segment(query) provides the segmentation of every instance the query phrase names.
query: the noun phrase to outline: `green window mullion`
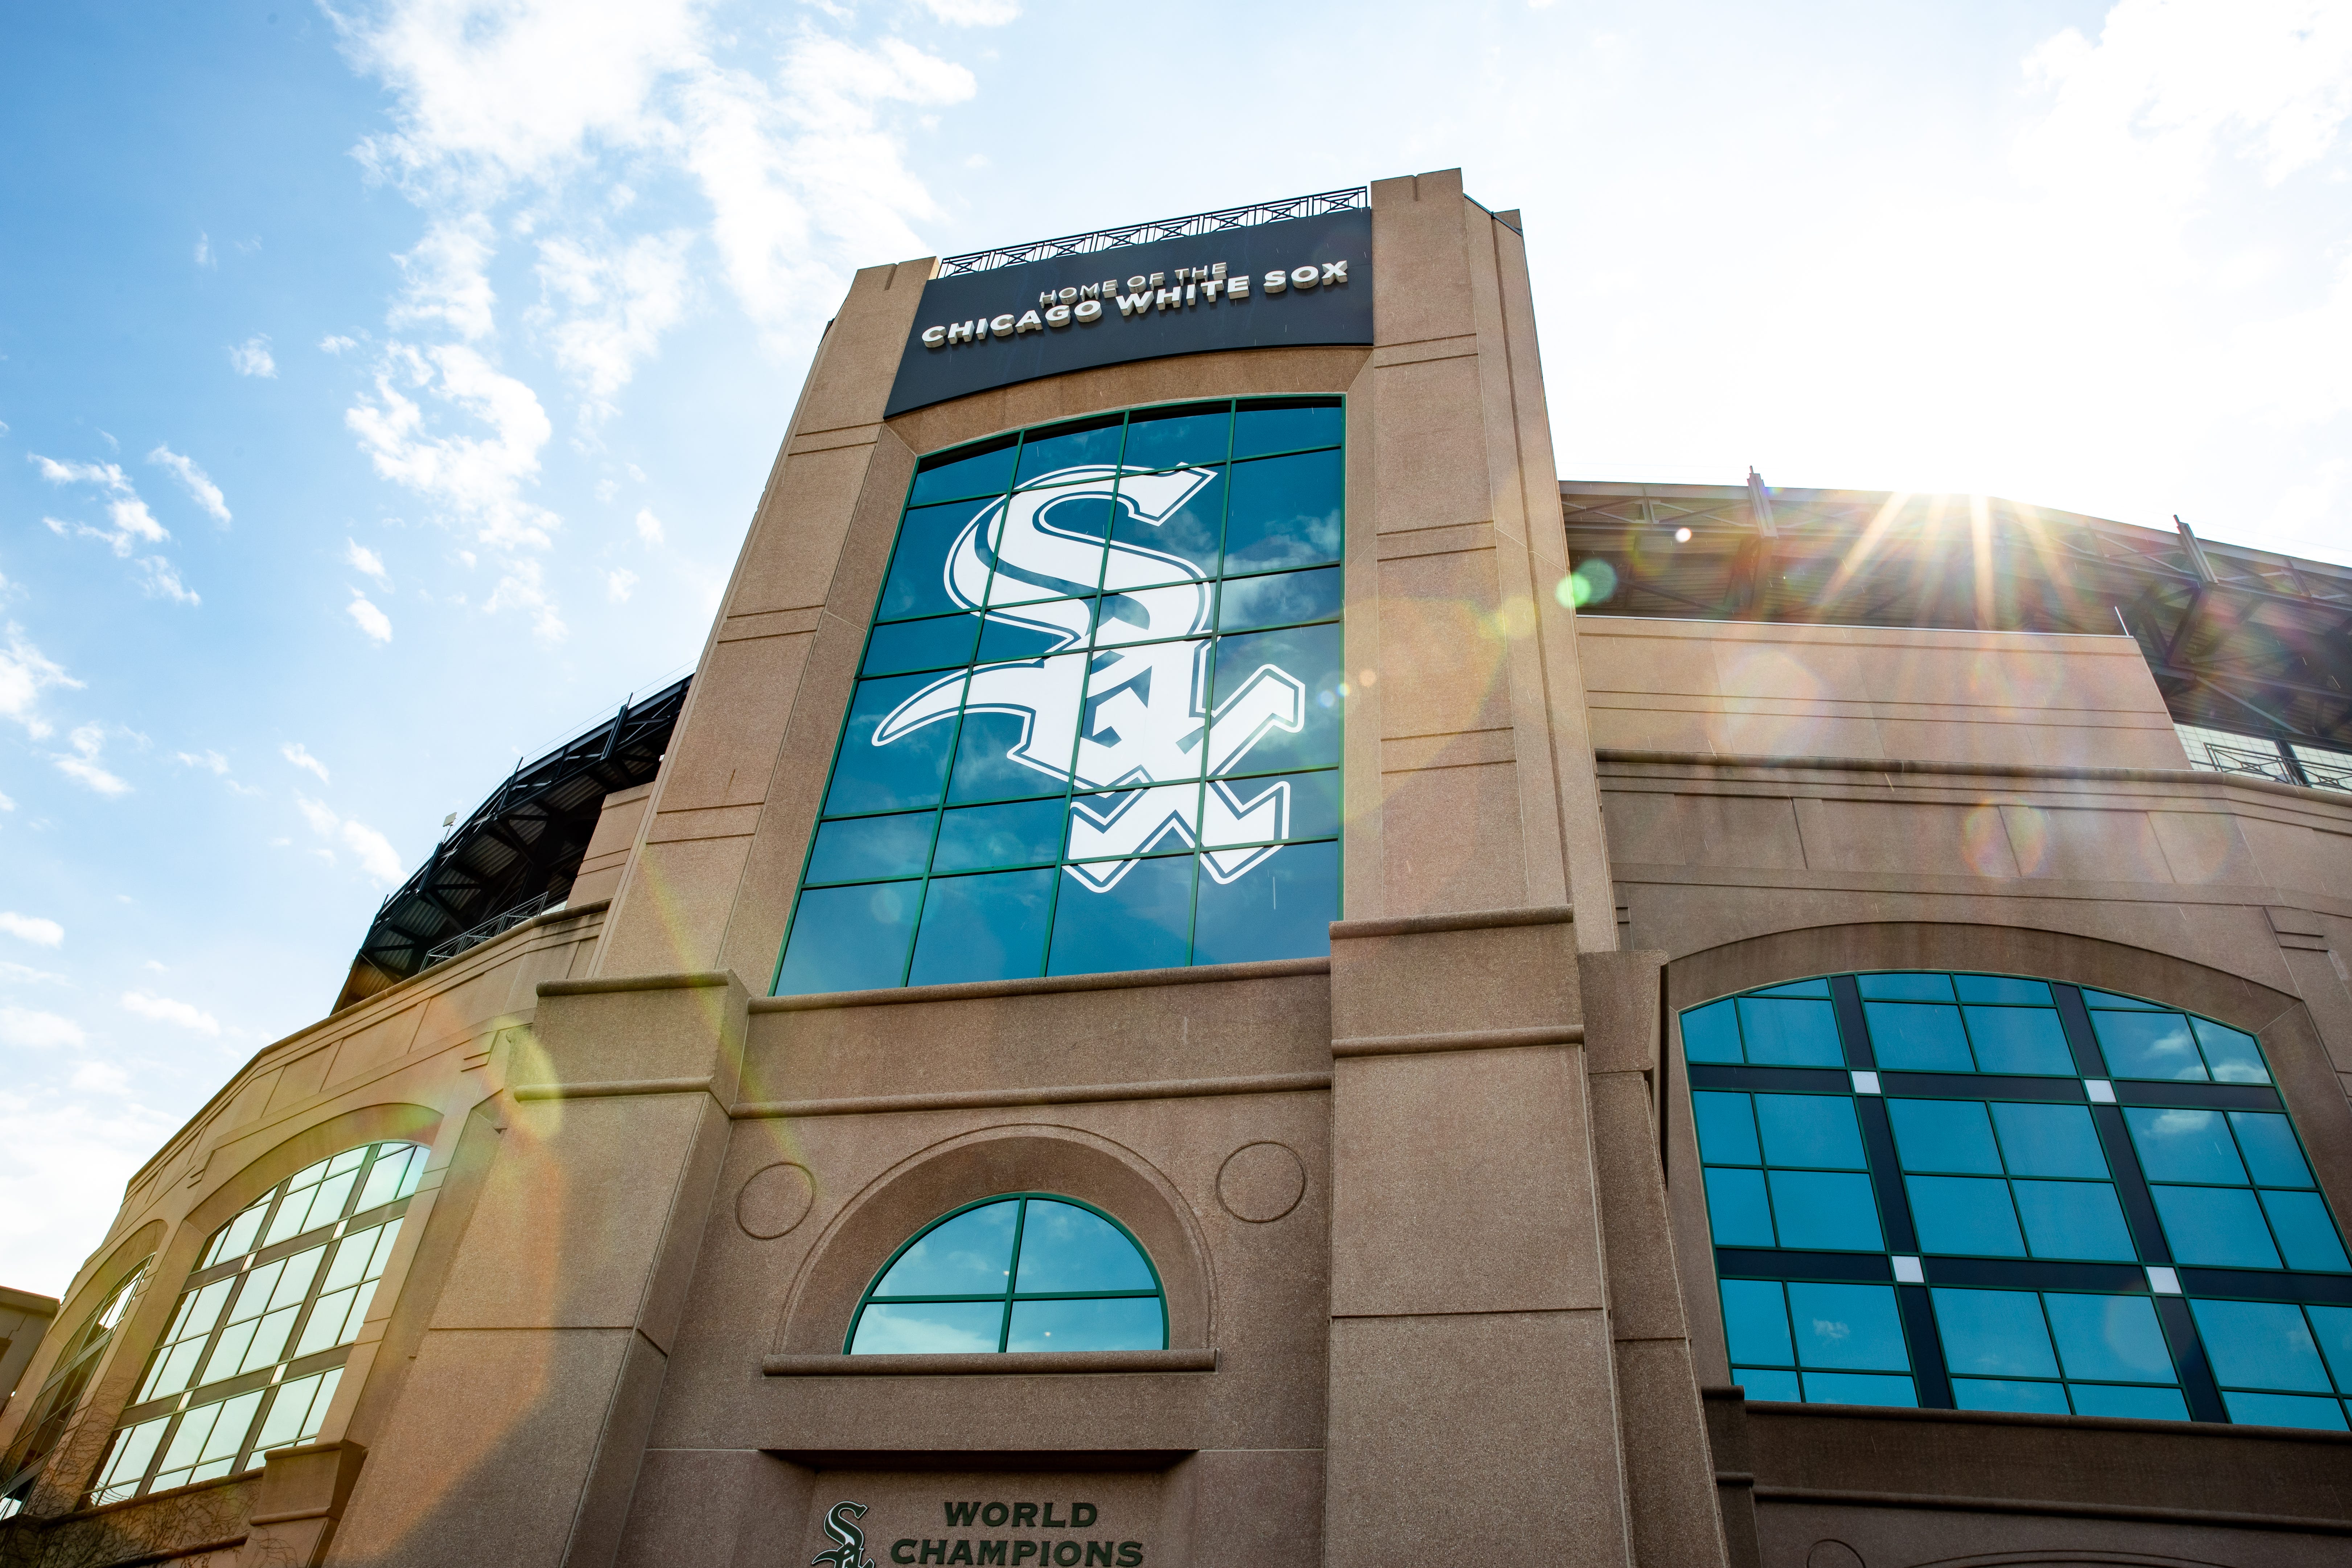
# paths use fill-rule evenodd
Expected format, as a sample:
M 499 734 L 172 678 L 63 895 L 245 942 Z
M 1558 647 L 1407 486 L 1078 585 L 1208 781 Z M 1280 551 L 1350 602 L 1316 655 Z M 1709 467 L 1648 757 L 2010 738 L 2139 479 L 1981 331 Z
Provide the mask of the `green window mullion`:
M 1024 1196 L 1020 1200 L 1015 1219 L 1015 1225 L 1000 1321 L 999 1353 L 1003 1353 L 1008 1343 L 1011 1310 L 1015 1297 L 1021 1263 L 1022 1245 L 1029 1200 Z M 1050 925 L 1048 926 L 1048 945 L 1050 950 Z

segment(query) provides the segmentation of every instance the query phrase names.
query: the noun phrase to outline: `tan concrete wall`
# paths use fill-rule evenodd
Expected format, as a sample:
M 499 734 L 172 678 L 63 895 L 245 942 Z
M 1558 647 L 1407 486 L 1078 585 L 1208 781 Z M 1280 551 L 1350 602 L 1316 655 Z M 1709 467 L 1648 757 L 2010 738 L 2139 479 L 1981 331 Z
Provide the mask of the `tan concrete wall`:
M 2136 643 L 2130 637 L 1664 619 L 1586 614 L 1580 621 L 1594 744 L 1604 749 L 1696 752 L 1727 756 L 1830 757 L 2105 767 L 2181 768 L 2187 762 L 2167 709 Z
M 604 800 L 597 823 L 567 896 L 567 906 L 610 900 L 616 889 L 643 824 L 653 786 L 648 784 L 609 794 Z

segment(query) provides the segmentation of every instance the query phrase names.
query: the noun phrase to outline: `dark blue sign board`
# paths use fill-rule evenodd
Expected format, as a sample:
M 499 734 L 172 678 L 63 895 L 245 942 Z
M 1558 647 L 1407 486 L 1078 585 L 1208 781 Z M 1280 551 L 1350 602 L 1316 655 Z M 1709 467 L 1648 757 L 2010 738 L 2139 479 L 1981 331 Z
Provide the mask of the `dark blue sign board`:
M 1255 347 L 1372 343 L 1371 214 L 1360 209 L 1042 260 L 927 282 L 885 413 L 890 416 L 969 394 L 1077 370 L 1181 354 Z

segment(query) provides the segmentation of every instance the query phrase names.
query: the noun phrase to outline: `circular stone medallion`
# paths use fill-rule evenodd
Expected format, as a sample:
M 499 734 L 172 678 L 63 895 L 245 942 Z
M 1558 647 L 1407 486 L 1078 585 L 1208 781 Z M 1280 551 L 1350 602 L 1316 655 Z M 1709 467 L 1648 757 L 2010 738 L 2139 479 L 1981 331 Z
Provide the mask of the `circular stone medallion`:
M 814 1200 L 814 1180 L 807 1168 L 793 1163 L 778 1163 L 759 1171 L 747 1180 L 739 1194 L 736 1207 L 739 1226 L 748 1235 L 758 1239 L 772 1239 L 792 1231 L 805 1216 Z
M 1243 1145 L 1226 1159 L 1218 1174 L 1217 1192 L 1222 1205 L 1236 1218 L 1252 1223 L 1265 1223 L 1284 1217 L 1297 1205 L 1306 1190 L 1306 1173 L 1298 1156 L 1281 1142 L 1261 1142 Z

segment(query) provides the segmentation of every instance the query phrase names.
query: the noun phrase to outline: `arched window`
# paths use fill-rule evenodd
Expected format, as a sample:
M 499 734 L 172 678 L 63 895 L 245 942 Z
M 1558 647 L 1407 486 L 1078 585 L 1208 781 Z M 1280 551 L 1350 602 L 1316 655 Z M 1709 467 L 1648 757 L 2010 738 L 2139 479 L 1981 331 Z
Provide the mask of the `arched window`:
M 226 1476 L 257 1467 L 267 1450 L 310 1440 L 319 1429 L 428 1157 L 425 1147 L 389 1141 L 348 1150 L 295 1173 L 233 1218 L 212 1237 L 121 1419 L 91 1494 L 95 1505 Z
M 2352 1262 L 2256 1039 L 2242 1031 L 2141 998 L 2033 978 L 1940 972 L 1831 975 L 1768 987 L 1683 1012 L 1681 1025 L 1733 1376 L 1754 1398 L 2231 1422 L 2346 1430 L 2352 1391 Z
M 849 1354 L 1099 1351 L 1166 1348 L 1167 1315 L 1161 1282 L 1146 1251 L 1115 1219 L 1074 1199 L 1040 1194 L 1011 1194 L 969 1205 L 936 1221 L 899 1248 L 868 1288 L 844 1345 Z
M 67 1347 L 33 1401 L 18 1440 L 0 1469 L 5 1490 L 0 1493 L 0 1520 L 16 1515 L 28 1499 L 42 1467 L 79 1404 L 113 1333 L 139 1295 L 153 1261 L 152 1257 L 140 1262 L 90 1314 Z

